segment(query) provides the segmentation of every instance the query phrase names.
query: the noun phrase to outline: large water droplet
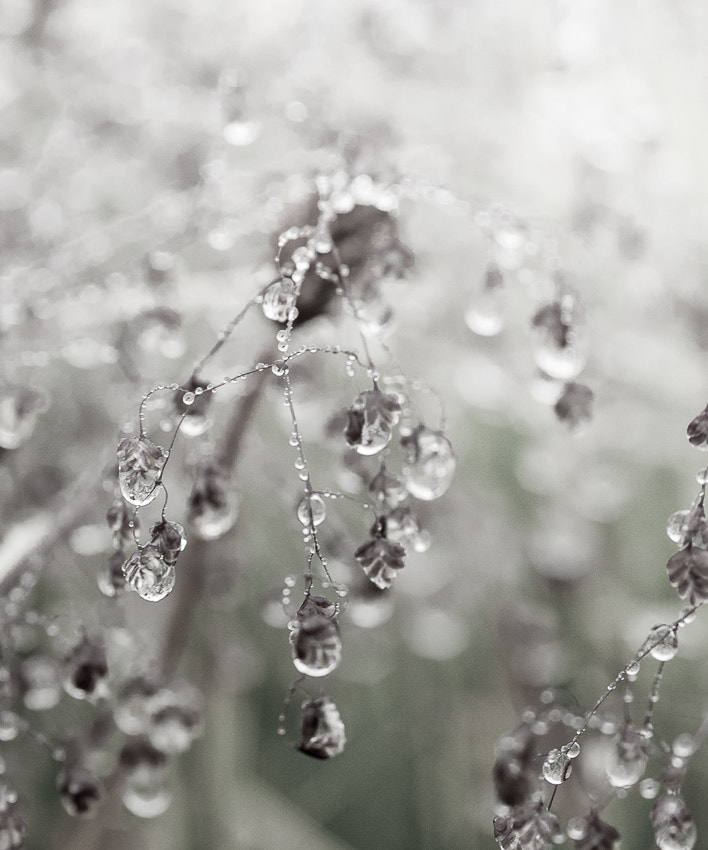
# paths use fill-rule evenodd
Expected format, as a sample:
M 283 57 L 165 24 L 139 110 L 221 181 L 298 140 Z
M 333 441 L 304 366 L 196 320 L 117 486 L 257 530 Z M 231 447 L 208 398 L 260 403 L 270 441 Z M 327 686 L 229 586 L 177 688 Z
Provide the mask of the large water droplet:
M 165 563 L 158 548 L 151 544 L 133 553 L 125 562 L 122 569 L 127 583 L 134 590 L 145 600 L 153 602 L 159 601 L 166 597 L 174 588 L 175 578 L 174 565 Z
M 658 625 L 652 629 L 648 638 L 649 645 L 654 644 L 650 650 L 651 655 L 656 659 L 662 661 L 668 661 L 675 657 L 678 651 L 678 640 L 676 632 L 673 628 L 667 625 Z
M 137 506 L 147 505 L 154 500 L 158 492 L 158 483 L 166 458 L 164 450 L 143 436 L 135 438 L 124 438 L 120 443 L 117 450 L 118 468 L 118 478 L 122 496 L 130 503 Z
M 291 278 L 283 277 L 271 285 L 264 293 L 262 307 L 264 314 L 268 319 L 279 322 L 287 322 L 291 316 L 291 312 L 295 309 L 297 294 L 297 288 L 295 283 Z
M 567 754 L 560 750 L 554 749 L 548 755 L 542 766 L 542 774 L 545 780 L 554 785 L 559 785 L 566 781 L 570 775 L 572 770 L 571 761 Z
M 303 497 L 297 508 L 297 516 L 299 521 L 303 526 L 307 527 L 311 525 L 317 527 L 321 525 L 326 518 L 326 508 L 323 498 L 318 494 L 314 493 Z
M 401 442 L 406 458 L 405 480 L 408 491 L 416 498 L 427 501 L 439 498 L 448 488 L 453 478 L 456 466 L 456 460 L 450 441 L 439 431 L 435 431 L 421 424 L 409 435 L 402 438 Z

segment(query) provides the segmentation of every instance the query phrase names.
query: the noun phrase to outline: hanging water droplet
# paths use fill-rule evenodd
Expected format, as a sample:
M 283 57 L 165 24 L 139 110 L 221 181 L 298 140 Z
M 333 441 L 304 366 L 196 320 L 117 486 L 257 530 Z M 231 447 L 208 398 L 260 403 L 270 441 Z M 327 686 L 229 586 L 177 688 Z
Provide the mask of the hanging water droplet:
M 7 742 L 12 740 L 17 737 L 20 729 L 20 721 L 18 716 L 13 712 L 9 710 L 0 711 L 0 742 Z
M 657 800 L 651 812 L 651 820 L 654 831 L 654 838 L 659 850 L 692 850 L 696 843 L 697 837 L 697 830 L 691 814 L 683 800 L 677 794 L 666 794 Z
M 213 540 L 222 536 L 232 528 L 238 515 L 238 498 L 230 472 L 216 461 L 208 461 L 201 465 L 197 472 L 194 483 L 187 502 L 187 520 L 195 536 L 203 540 Z
M 338 710 L 333 700 L 325 695 L 316 699 L 307 701 L 302 708 L 302 718 L 301 739 L 298 750 L 316 758 L 327 759 L 339 754 L 343 751 L 346 741 L 345 728 Z
M 640 795 L 645 799 L 655 799 L 657 796 L 661 787 L 659 781 L 654 778 L 646 778 L 641 781 L 638 786 Z
M 103 796 L 103 785 L 91 770 L 81 765 L 73 765 L 65 768 L 59 775 L 57 785 L 62 805 L 69 815 L 87 818 L 94 816 Z
M 174 565 L 165 563 L 158 548 L 152 545 L 147 546 L 138 550 L 126 560 L 122 568 L 127 584 L 147 601 L 156 602 L 166 597 L 174 589 L 175 578 Z
M 456 460 L 450 441 L 439 431 L 435 431 L 423 425 L 419 425 L 410 435 L 404 436 L 401 440 L 401 445 L 404 451 L 406 460 L 405 480 L 408 491 L 416 498 L 427 501 L 439 498 L 448 488 L 453 478 L 456 466 Z
M 645 769 L 648 758 L 646 750 L 647 744 L 645 738 L 637 728 L 631 724 L 626 724 L 615 739 L 613 748 L 608 754 L 606 762 L 606 770 L 609 782 L 615 788 L 628 788 L 634 785 L 641 777 Z
M 581 749 L 579 742 L 575 741 L 563 748 L 568 758 L 573 759 L 577 758 L 580 755 Z
M 586 837 L 588 829 L 588 825 L 585 818 L 571 818 L 568 822 L 566 830 L 567 836 L 573 840 L 581 840 Z
M 24 385 L 3 383 L 0 387 L 0 448 L 13 450 L 17 448 L 29 439 L 35 428 L 39 414 L 45 411 L 49 405 L 49 400 L 44 392 Z
M 687 759 L 695 752 L 695 739 L 690 733 L 682 733 L 675 738 L 672 745 L 672 753 L 682 759 Z
M 298 618 L 298 625 L 293 631 L 291 638 L 293 642 L 293 663 L 298 672 L 314 677 L 322 677 L 328 675 L 339 665 L 342 655 L 342 645 L 336 620 L 319 613 L 305 614 L 299 613 Z
M 470 330 L 481 336 L 495 336 L 504 328 L 506 307 L 503 276 L 496 264 L 490 264 L 485 274 L 481 290 L 474 293 L 470 299 L 464 315 L 465 321 Z
M 632 660 L 626 665 L 625 670 L 626 675 L 629 681 L 635 681 L 639 675 L 640 669 L 640 665 L 638 661 Z
M 651 630 L 648 641 L 651 646 L 650 653 L 654 658 L 660 661 L 665 661 L 673 659 L 678 651 L 678 640 L 676 632 L 671 626 L 665 625 L 658 625 Z
M 686 521 L 690 514 L 690 510 L 681 510 L 672 514 L 667 521 L 666 528 L 667 535 L 671 541 L 682 545 L 686 528 Z
M 136 438 L 124 438 L 120 443 L 117 450 L 118 468 L 118 478 L 122 496 L 130 503 L 137 506 L 144 506 L 153 501 L 158 492 L 158 483 L 166 458 L 164 450 L 143 436 Z
M 319 494 L 313 493 L 303 497 L 297 508 L 297 516 L 300 523 L 306 527 L 312 526 L 317 527 L 323 523 L 326 517 L 326 507 L 323 499 Z
M 569 756 L 561 750 L 551 750 L 543 764 L 542 771 L 543 778 L 548 782 L 555 785 L 559 785 L 568 779 L 572 771 L 572 767 Z
M 262 307 L 264 314 L 268 319 L 279 322 L 287 322 L 295 308 L 297 296 L 297 287 L 294 281 L 288 277 L 282 277 L 267 289 L 263 297 Z
M 390 441 L 392 429 L 398 421 L 402 409 L 398 401 L 394 396 L 375 389 L 361 392 L 347 412 L 347 424 L 344 432 L 345 440 L 349 446 L 355 448 L 358 453 L 367 456 L 376 454 L 384 449 Z

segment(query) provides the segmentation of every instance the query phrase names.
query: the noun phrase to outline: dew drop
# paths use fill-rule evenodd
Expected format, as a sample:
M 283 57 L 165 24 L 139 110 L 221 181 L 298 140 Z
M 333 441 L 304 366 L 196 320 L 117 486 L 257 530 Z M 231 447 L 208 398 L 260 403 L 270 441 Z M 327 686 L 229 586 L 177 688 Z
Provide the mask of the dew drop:
M 565 747 L 564 749 L 568 758 L 573 759 L 577 758 L 580 754 L 581 749 L 580 744 L 576 741 L 575 741 Z
M 651 646 L 650 653 L 654 658 L 660 661 L 668 661 L 675 657 L 678 651 L 678 640 L 676 632 L 673 628 L 667 625 L 658 625 L 651 630 L 648 641 Z
M 300 502 L 297 508 L 297 517 L 301 524 L 307 528 L 320 526 L 324 521 L 326 517 L 326 508 L 323 498 L 318 494 L 315 493 L 305 496 Z
M 686 521 L 691 511 L 685 510 L 680 510 L 672 514 L 667 521 L 666 528 L 667 535 L 672 542 L 682 545 L 686 529 Z
M 543 764 L 542 771 L 543 778 L 548 782 L 555 785 L 559 785 L 566 781 L 570 775 L 572 770 L 571 761 L 567 754 L 560 750 L 555 749 L 550 751 L 546 759 Z
M 655 799 L 657 796 L 660 789 L 660 784 L 655 778 L 646 778 L 640 782 L 638 787 L 640 795 L 645 799 Z
M 635 681 L 637 678 L 640 671 L 640 665 L 638 661 L 632 659 L 625 668 L 625 672 L 627 677 L 629 681 Z

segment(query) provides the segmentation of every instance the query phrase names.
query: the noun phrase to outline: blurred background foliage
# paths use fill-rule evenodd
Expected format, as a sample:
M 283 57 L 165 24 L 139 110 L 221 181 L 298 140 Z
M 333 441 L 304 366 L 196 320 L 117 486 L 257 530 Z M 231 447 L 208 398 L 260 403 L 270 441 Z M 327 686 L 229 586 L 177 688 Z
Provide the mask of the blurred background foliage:
M 431 385 L 443 400 L 459 468 L 451 491 L 419 512 L 434 541 L 428 552 L 414 556 L 395 582 L 393 615 L 372 629 L 343 616 L 344 661 L 328 684 L 348 728 L 346 753 L 323 764 L 297 753 L 297 695 L 282 739 L 275 732 L 293 670 L 279 599 L 284 577 L 305 567 L 295 508 L 298 488 L 280 390 L 274 381 L 265 389 L 239 461 L 240 514 L 235 532 L 210 546 L 207 583 L 179 669 L 206 693 L 204 736 L 172 766 L 173 805 L 162 818 L 142 822 L 119 807 L 78 829 L 60 809 L 51 759 L 25 735 L 2 747 L 28 828 L 27 848 L 213 848 L 319 850 L 490 848 L 494 801 L 491 773 L 495 743 L 547 686 L 566 689 L 572 703 L 587 709 L 656 623 L 673 619 L 681 606 L 663 568 L 674 549 L 663 531 L 668 514 L 691 505 L 700 461 L 685 440 L 685 425 L 707 402 L 708 274 L 705 238 L 708 213 L 707 6 L 699 2 L 371 0 L 234 0 L 1 0 L 0 13 L 0 326 L 4 377 L 46 389 L 52 401 L 26 445 L 3 453 L 0 477 L 3 570 L 52 525 L 57 495 L 79 481 L 73 500 L 84 500 L 71 534 L 53 548 L 31 601 L 65 631 L 111 623 L 95 581 L 111 547 L 104 519 L 111 493 L 95 494 L 91 478 L 110 460 L 124 423 L 133 421 L 142 392 L 159 382 L 183 381 L 226 322 L 273 272 L 274 235 L 303 217 L 315 175 L 342 167 L 403 187 L 397 226 L 417 260 L 407 279 L 384 290 L 394 315 L 389 344 L 407 375 Z M 552 291 L 551 271 L 556 260 L 584 304 L 585 380 L 595 392 L 594 420 L 578 435 L 556 420 L 537 379 L 528 324 Z M 340 444 L 325 435 L 327 421 L 352 401 L 342 368 L 321 358 L 293 368 L 299 417 L 319 487 L 346 488 Z M 708 696 L 705 648 L 708 626 L 700 614 L 681 634 L 680 658 L 668 666 L 655 721 L 664 739 L 699 728 Z M 489 262 L 490 246 L 504 273 L 508 315 L 500 335 L 476 336 L 463 320 Z M 126 599 L 129 628 L 115 638 L 158 648 L 173 600 L 154 606 Z M 649 847 L 648 803 L 635 795 L 612 803 L 605 814 L 622 832 L 624 850 Z M 215 378 L 256 361 L 270 332 L 262 320 L 246 324 L 212 367 Z M 50 737 L 90 723 L 92 708 L 66 698 L 35 722 Z M 684 794 L 704 837 L 708 762 L 700 751 L 691 763 Z M 302 337 L 324 344 L 359 345 L 351 319 L 315 320 Z M 338 502 L 330 510 L 350 543 L 362 543 L 368 526 L 354 507 Z M 155 308 L 174 310 L 181 320 L 181 340 L 135 318 Z M 555 808 L 563 817 L 588 810 L 581 781 L 560 790 Z M 237 391 L 216 398 L 215 429 L 221 434 Z M 339 576 L 353 576 L 351 549 L 337 556 Z M 184 483 L 175 472 L 170 501 L 184 505 Z M 431 419 L 438 405 L 423 393 Z

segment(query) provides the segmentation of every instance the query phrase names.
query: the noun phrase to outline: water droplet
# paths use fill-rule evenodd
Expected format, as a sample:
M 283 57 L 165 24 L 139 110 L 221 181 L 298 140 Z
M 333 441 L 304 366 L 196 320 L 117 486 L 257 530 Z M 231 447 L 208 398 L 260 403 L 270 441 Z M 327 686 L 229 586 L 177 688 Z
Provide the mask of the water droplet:
M 559 785 L 566 781 L 570 775 L 572 770 L 571 761 L 567 754 L 560 750 L 555 749 L 550 751 L 546 759 L 543 764 L 542 771 L 543 778 L 548 782 L 555 785 Z
M 295 305 L 297 297 L 297 286 L 291 278 L 283 277 L 271 285 L 264 293 L 262 307 L 264 314 L 268 319 L 279 322 L 286 322 L 295 318 L 291 315 L 295 310 Z
M 695 750 L 695 741 L 693 736 L 687 733 L 682 733 L 674 739 L 672 746 L 672 750 L 675 755 L 682 759 L 689 758 Z
M 667 625 L 658 625 L 652 629 L 648 638 L 648 644 L 653 645 L 650 650 L 650 654 L 656 659 L 660 661 L 665 661 L 673 659 L 678 651 L 678 640 L 676 632 L 673 628 Z
M 314 493 L 309 495 L 304 496 L 297 508 L 297 515 L 298 519 L 303 526 L 308 527 L 312 526 L 317 527 L 323 523 L 326 517 L 326 508 L 323 498 L 318 494 Z
M 18 716 L 13 712 L 9 710 L 0 711 L 0 741 L 7 742 L 12 740 L 17 737 L 20 729 L 20 722 Z
M 183 404 L 189 406 L 193 404 L 195 400 L 195 394 L 192 392 L 185 392 L 182 396 L 182 400 Z
M 293 663 L 298 672 L 314 677 L 322 677 L 328 675 L 339 665 L 342 655 L 342 646 L 337 624 L 333 619 L 317 613 L 313 613 L 300 620 L 292 635 L 293 645 Z
M 409 435 L 401 438 L 401 445 L 404 451 L 406 460 L 405 480 L 408 491 L 416 498 L 427 501 L 439 498 L 448 488 L 453 478 L 456 466 L 456 459 L 450 442 L 442 433 L 420 425 Z
M 654 831 L 654 838 L 659 850 L 692 850 L 697 840 L 697 830 L 689 810 L 682 799 L 677 794 L 667 794 L 657 800 L 651 812 L 651 820 Z
M 641 781 L 638 786 L 640 795 L 645 799 L 655 799 L 657 796 L 661 787 L 659 782 L 653 778 L 646 778 Z
M 216 461 L 208 461 L 199 468 L 187 503 L 187 521 L 195 536 L 203 540 L 214 540 L 224 535 L 232 528 L 238 515 L 239 501 L 230 472 Z
M 672 514 L 667 521 L 666 528 L 667 535 L 671 541 L 682 545 L 686 528 L 686 521 L 690 514 L 690 510 L 681 510 Z
M 639 675 L 640 669 L 640 665 L 638 661 L 632 660 L 626 665 L 625 670 L 626 675 L 629 681 L 635 681 Z
M 124 438 L 120 443 L 117 450 L 119 483 L 122 495 L 129 503 L 138 506 L 142 506 L 151 503 L 157 495 L 159 489 L 158 484 L 166 458 L 164 450 L 144 437 Z
M 646 751 L 646 740 L 639 730 L 631 724 L 626 724 L 614 741 L 614 747 L 608 754 L 606 762 L 606 770 L 609 782 L 614 788 L 628 788 L 634 785 L 641 777 L 645 769 L 648 758 Z
M 573 759 L 577 758 L 580 754 L 581 750 L 580 745 L 577 741 L 575 741 L 563 748 L 568 758 Z
M 166 563 L 162 557 L 160 551 L 156 546 L 149 545 L 134 553 L 127 559 L 122 568 L 127 584 L 143 598 L 147 601 L 156 602 L 166 597 L 174 589 L 175 578 L 174 565 Z

